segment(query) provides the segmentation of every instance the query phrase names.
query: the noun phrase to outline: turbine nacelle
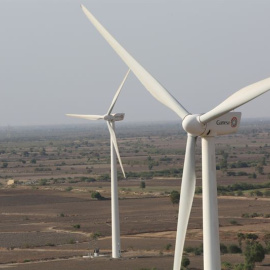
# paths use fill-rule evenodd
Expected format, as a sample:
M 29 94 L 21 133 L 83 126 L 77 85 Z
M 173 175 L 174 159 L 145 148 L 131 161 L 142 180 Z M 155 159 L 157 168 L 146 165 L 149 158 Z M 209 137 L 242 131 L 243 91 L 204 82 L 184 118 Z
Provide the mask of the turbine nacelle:
M 109 121 L 120 121 L 124 119 L 125 114 L 123 113 L 116 113 L 114 114 L 106 115 L 104 116 L 104 120 Z
M 201 123 L 200 120 L 200 115 L 189 115 L 185 117 L 182 123 L 182 125 L 185 131 L 194 136 L 200 136 L 204 137 L 211 136 L 225 135 L 230 134 L 237 132 L 238 129 L 240 124 L 241 117 L 241 113 L 239 112 L 229 112 L 213 120 L 212 120 L 206 124 Z

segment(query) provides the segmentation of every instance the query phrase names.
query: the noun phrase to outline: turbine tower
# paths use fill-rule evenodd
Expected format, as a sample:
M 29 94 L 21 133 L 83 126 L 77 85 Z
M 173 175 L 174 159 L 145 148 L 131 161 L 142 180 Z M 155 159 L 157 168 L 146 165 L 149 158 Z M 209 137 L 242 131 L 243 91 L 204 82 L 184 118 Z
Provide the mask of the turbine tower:
M 231 111 L 264 93 L 270 89 L 270 78 L 265 79 L 250 85 L 239 90 L 213 109 L 206 113 L 201 115 L 189 113 L 170 93 L 127 52 L 111 35 L 83 5 L 82 10 L 95 27 L 150 93 L 159 101 L 171 109 L 181 118 L 183 127 L 187 134 L 187 142 L 182 181 L 179 209 L 176 241 L 174 261 L 174 270 L 179 270 L 181 266 L 182 255 L 188 222 L 194 195 L 196 178 L 195 171 L 195 146 L 197 137 L 200 136 L 202 140 L 202 164 L 203 198 L 203 234 L 204 256 L 204 270 L 214 270 L 221 269 L 220 254 L 219 229 L 217 194 L 215 154 L 215 137 L 236 132 L 239 126 L 241 118 L 241 113 Z
M 116 158 L 117 157 L 123 173 L 124 177 L 126 178 L 122 163 L 120 156 L 116 138 L 115 131 L 115 121 L 120 121 L 124 119 L 124 113 L 111 114 L 118 97 L 123 86 L 129 74 L 130 70 L 128 70 L 113 99 L 108 111 L 106 115 L 85 115 L 71 114 L 67 114 L 67 116 L 85 119 L 90 120 L 103 120 L 107 121 L 107 125 L 109 130 L 110 136 L 111 165 L 111 216 L 112 238 L 112 258 L 120 258 L 121 256 L 120 228 L 119 217 L 118 189 L 117 177 Z

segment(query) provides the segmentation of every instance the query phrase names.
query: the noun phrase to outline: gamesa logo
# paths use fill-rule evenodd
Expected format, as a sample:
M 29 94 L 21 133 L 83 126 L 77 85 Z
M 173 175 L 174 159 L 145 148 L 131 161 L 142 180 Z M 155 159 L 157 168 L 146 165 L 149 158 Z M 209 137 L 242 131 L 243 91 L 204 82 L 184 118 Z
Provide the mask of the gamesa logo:
M 233 128 L 237 126 L 237 117 L 233 117 L 231 120 L 231 127 L 233 127 Z

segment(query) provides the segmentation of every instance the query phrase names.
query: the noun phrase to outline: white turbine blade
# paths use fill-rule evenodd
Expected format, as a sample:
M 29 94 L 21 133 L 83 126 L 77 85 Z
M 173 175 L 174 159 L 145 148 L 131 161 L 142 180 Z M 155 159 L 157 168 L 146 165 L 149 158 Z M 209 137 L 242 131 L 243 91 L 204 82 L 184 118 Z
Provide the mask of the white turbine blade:
M 114 97 L 109 109 L 107 113 L 107 115 L 111 114 L 112 111 L 119 95 L 122 88 L 129 74 L 130 70 L 131 69 L 129 69 L 124 78 L 117 91 Z
M 66 116 L 78 118 L 90 120 L 99 120 L 104 119 L 104 116 L 100 115 L 87 115 L 71 114 L 66 114 Z
M 204 124 L 240 106 L 248 102 L 257 97 L 270 90 L 270 78 L 266 78 L 268 79 L 265 79 L 245 87 L 236 92 L 216 107 L 210 111 L 200 116 L 200 121 Z
M 149 73 L 127 52 L 97 20 L 82 4 L 81 6 L 83 11 L 88 18 L 99 32 L 105 39 L 120 57 L 133 72 L 135 75 L 149 92 L 159 101 L 174 111 L 179 117 L 183 119 L 186 115 L 190 114 L 183 106 Z
M 174 260 L 174 265 L 173 270 L 180 270 L 184 245 L 188 223 L 195 191 L 196 178 L 195 171 L 195 150 L 196 138 L 188 134 L 186 149 L 183 172 L 181 190 L 179 208 L 177 229 Z
M 121 158 L 120 156 L 118 147 L 115 133 L 114 129 L 113 129 L 108 121 L 107 120 L 107 124 L 111 137 L 114 147 L 114 148 L 116 152 L 119 163 L 123 173 L 124 178 L 126 178 L 126 177 L 122 163 Z

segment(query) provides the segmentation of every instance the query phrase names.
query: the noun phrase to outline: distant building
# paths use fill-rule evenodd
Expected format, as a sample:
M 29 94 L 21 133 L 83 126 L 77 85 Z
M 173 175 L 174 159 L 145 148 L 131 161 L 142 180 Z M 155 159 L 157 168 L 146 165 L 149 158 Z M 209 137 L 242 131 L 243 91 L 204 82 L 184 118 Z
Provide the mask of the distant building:
M 8 186 L 16 184 L 14 183 L 16 182 L 12 179 L 9 179 L 7 182 L 7 184 Z

